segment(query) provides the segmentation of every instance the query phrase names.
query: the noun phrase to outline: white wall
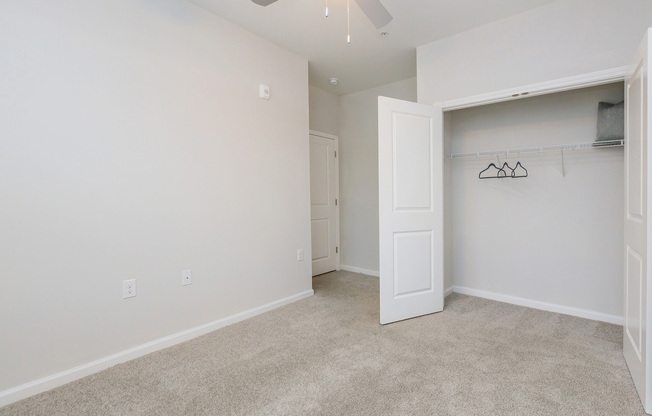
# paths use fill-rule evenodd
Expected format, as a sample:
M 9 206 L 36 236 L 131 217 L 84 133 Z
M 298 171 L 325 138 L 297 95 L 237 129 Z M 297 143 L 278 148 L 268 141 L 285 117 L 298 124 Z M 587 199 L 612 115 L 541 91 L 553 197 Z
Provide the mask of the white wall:
M 452 270 L 452 285 L 531 300 L 550 303 L 618 317 L 622 317 L 623 303 L 623 180 L 624 162 L 622 148 L 610 149 L 565 152 L 566 177 L 562 176 L 561 153 L 513 155 L 507 161 L 513 167 L 518 159 L 529 170 L 529 177 L 520 179 L 480 180 L 477 174 L 489 164 L 488 158 L 451 160 Z M 623 84 L 597 87 L 450 112 L 448 129 L 453 153 L 592 141 L 596 136 L 597 107 L 600 100 L 615 103 L 623 99 Z
M 296 249 L 303 248 L 310 259 L 308 111 L 308 62 L 183 0 L 108 0 L 86 1 L 8 0 L 0 2 L 0 196 L 0 275 L 3 283 L 0 292 L 0 391 L 140 344 L 277 300 L 311 290 L 311 262 L 296 262 Z M 122 301 L 121 281 L 137 278 L 138 297 Z M 259 82 L 271 86 L 271 101 L 258 99 Z M 193 285 L 182 287 L 180 271 L 192 267 Z
M 422 46 L 417 49 L 418 102 L 427 104 L 489 92 L 629 65 L 647 27 L 652 26 L 652 2 L 648 0 L 560 0 L 560 1 Z
M 339 131 L 340 147 L 341 247 L 341 265 L 378 273 L 379 268 L 378 209 L 378 112 L 377 99 L 379 95 L 411 101 L 416 101 L 416 79 L 412 78 L 383 86 L 340 97 L 340 120 Z
M 312 86 L 309 86 L 309 93 L 310 129 L 313 130 L 334 135 L 338 135 L 339 119 L 340 108 L 339 99 L 337 95 L 331 93 Z

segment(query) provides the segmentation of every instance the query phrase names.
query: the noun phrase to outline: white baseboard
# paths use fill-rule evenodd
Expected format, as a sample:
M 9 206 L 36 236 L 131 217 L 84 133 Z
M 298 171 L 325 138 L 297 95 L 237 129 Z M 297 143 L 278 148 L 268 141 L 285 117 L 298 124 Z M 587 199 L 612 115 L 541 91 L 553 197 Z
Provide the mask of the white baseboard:
M 444 290 L 444 297 L 446 297 L 453 293 L 454 291 L 454 287 L 452 286 Z
M 360 273 L 371 276 L 378 277 L 379 277 L 379 271 L 376 271 L 357 267 L 344 265 L 342 265 L 339 267 L 343 270 L 351 272 Z
M 453 291 L 457 293 L 484 298 L 506 303 L 552 312 L 574 316 L 604 322 L 620 325 L 624 325 L 624 318 L 621 316 L 611 315 L 593 311 L 577 308 L 533 300 L 507 295 L 475 289 L 459 286 L 453 286 Z
M 202 325 L 154 340 L 149 342 L 91 362 L 38 379 L 0 392 L 0 407 L 71 382 L 113 366 L 142 356 L 180 343 L 257 315 L 314 295 L 313 289 L 276 301 Z

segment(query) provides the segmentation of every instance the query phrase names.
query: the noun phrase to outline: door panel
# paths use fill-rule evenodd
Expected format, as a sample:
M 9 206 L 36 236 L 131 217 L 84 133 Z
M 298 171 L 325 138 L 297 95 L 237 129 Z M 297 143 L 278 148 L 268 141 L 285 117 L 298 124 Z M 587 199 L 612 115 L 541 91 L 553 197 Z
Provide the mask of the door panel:
M 330 254 L 330 246 L 329 229 L 330 221 L 327 219 L 317 219 L 312 221 L 311 231 L 312 233 L 312 261 L 319 260 L 328 258 Z
M 649 48 L 649 29 L 632 65 L 625 83 L 625 199 L 626 203 L 624 235 L 625 239 L 624 302 L 623 353 L 638 393 L 645 409 L 649 414 L 652 409 L 652 372 L 649 368 L 648 355 L 650 344 L 648 337 L 647 324 L 650 314 L 648 310 L 648 286 L 649 276 L 647 259 L 652 255 L 649 228 L 649 208 L 648 198 L 650 149 L 648 145 L 650 138 L 648 127 L 651 107 L 648 78 L 650 53 Z
M 335 139 L 311 134 L 310 139 L 311 227 L 312 261 L 312 272 L 313 276 L 339 269 L 339 255 L 337 245 L 337 229 L 338 225 L 336 200 L 338 187 L 337 162 L 336 157 L 337 143 Z
M 311 206 L 327 206 L 330 198 L 329 177 L 330 176 L 328 155 L 330 146 L 328 142 L 324 143 L 320 141 L 313 140 L 311 135 L 310 154 L 311 191 L 310 189 L 311 199 Z
M 627 251 L 625 292 L 627 297 L 626 302 L 626 321 L 624 329 L 625 333 L 633 348 L 639 361 L 642 359 L 641 353 L 642 343 L 642 328 L 641 324 L 643 320 L 642 313 L 641 301 L 643 282 L 643 261 L 641 255 L 628 246 Z
M 394 211 L 409 210 L 431 210 L 432 154 L 432 139 L 430 118 L 426 117 L 400 113 L 393 113 L 395 130 L 393 135 L 394 159 Z
M 443 158 L 442 135 L 443 112 L 438 108 L 379 96 L 379 215 L 380 259 L 380 323 L 385 324 L 443 310 Z
M 397 298 L 403 296 L 433 291 L 432 254 L 432 231 L 421 231 L 417 232 L 395 233 L 394 238 L 395 257 L 394 262 L 395 271 L 394 272 L 395 280 L 394 297 Z

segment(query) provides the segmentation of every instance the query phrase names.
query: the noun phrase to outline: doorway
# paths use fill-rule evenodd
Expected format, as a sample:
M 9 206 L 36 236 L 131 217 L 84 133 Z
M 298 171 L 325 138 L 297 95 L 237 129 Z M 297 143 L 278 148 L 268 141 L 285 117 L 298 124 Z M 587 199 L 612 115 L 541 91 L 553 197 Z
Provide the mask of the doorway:
M 311 227 L 312 262 L 312 275 L 314 276 L 340 269 L 339 236 L 339 177 L 338 148 L 338 136 L 312 131 L 310 131 L 310 161 Z

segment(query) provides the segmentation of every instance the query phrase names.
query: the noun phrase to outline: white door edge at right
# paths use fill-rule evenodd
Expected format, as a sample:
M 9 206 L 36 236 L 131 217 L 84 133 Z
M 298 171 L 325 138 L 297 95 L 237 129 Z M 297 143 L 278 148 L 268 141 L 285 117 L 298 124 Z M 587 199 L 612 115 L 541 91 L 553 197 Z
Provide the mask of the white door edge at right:
M 650 64 L 650 42 L 652 30 L 648 29 L 625 81 L 625 207 L 624 230 L 624 302 L 623 353 L 638 393 L 646 412 L 650 413 L 652 409 L 652 362 L 648 359 L 652 344 L 649 339 L 651 331 L 647 331 L 647 322 L 651 322 L 651 313 L 648 302 L 652 297 L 650 293 L 648 261 L 650 257 L 652 245 L 650 241 L 652 234 L 649 229 L 650 208 L 648 187 L 651 182 L 648 162 L 651 156 L 648 144 L 650 140 L 649 122 L 652 109 L 650 102 L 652 96 L 648 79 Z

